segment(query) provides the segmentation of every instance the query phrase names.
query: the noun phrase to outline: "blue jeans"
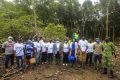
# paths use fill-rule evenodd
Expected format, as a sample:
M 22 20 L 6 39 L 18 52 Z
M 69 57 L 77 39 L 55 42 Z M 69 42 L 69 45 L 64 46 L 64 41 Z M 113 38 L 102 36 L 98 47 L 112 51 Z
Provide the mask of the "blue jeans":
M 37 52 L 36 55 L 36 64 L 38 64 L 39 66 L 40 62 L 40 52 Z
M 24 55 L 22 56 L 16 56 L 16 58 L 17 68 L 22 67 L 24 67 Z M 20 61 L 21 61 L 21 62 L 20 63 Z
M 14 54 L 10 54 L 12 55 L 5 55 L 5 68 L 9 68 L 8 67 L 9 62 L 11 62 L 11 68 L 14 64 Z

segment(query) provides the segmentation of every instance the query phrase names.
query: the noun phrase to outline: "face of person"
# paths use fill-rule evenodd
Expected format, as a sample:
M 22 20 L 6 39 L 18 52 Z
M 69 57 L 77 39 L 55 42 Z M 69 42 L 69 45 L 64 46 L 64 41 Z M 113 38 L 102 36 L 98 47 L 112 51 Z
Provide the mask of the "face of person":
M 97 43 L 100 43 L 100 40 L 96 40 Z
M 12 38 L 9 38 L 8 41 L 11 42 L 12 42 Z

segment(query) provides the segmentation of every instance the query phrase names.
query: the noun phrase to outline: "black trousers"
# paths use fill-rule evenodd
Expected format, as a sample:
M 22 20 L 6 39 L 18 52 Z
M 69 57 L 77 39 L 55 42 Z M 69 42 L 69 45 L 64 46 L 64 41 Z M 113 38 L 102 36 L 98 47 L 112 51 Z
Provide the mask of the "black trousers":
M 5 55 L 5 68 L 8 68 L 9 64 L 10 61 L 11 65 L 11 68 L 14 64 L 14 54 L 10 54 L 12 55 Z
M 89 52 L 90 53 L 87 53 L 86 59 L 86 63 L 87 65 L 89 61 L 90 66 L 92 64 L 93 54 L 93 52 Z
M 69 52 L 64 52 L 63 55 L 63 63 L 68 63 L 68 58 Z

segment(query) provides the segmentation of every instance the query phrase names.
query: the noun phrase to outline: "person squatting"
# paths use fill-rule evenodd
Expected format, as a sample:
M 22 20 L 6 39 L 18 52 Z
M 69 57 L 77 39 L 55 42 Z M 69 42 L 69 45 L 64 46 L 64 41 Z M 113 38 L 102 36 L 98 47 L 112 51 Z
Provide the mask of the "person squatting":
M 28 40 L 25 42 L 22 41 L 22 39 L 18 38 L 16 42 L 13 41 L 13 37 L 9 35 L 8 40 L 9 41 L 4 42 L 2 46 L 2 51 L 4 52 L 5 60 L 5 66 L 6 72 L 10 70 L 8 69 L 14 68 L 14 60 L 16 63 L 16 68 L 23 68 L 31 66 L 30 60 L 34 57 L 36 62 L 35 64 L 38 65 L 45 65 L 43 64 L 53 65 L 53 64 L 66 66 L 73 66 L 71 67 L 79 66 L 75 64 L 79 64 L 84 70 L 87 67 L 94 67 L 95 70 L 101 70 L 102 74 L 109 74 L 109 77 L 113 78 L 113 72 L 112 57 L 114 54 L 116 58 L 115 51 L 115 46 L 112 42 L 111 43 L 109 38 L 107 38 L 103 41 L 101 41 L 98 37 L 93 43 L 92 39 L 86 40 L 85 37 L 82 37 L 81 40 L 73 39 L 74 40 L 67 39 L 63 42 L 62 42 L 58 39 L 54 40 L 54 41 L 50 39 L 51 40 L 43 39 L 41 36 L 39 40 L 33 39 L 35 40 Z M 11 63 L 9 67 L 9 62 Z

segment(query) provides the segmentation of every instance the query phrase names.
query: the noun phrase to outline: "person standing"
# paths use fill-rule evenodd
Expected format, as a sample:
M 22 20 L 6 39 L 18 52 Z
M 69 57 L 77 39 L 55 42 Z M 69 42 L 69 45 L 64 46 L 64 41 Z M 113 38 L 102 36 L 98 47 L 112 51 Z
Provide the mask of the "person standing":
M 102 62 L 101 59 L 102 61 L 102 43 L 101 43 L 99 38 L 96 38 L 96 43 L 94 45 L 94 68 L 97 69 L 98 69 L 97 66 L 97 61 L 99 62 L 98 65 L 100 70 Z
M 15 53 L 16 57 L 16 60 L 17 68 L 24 68 L 24 48 L 25 48 L 23 44 L 21 39 L 18 39 L 17 43 L 15 43 L 14 48 Z
M 45 40 L 43 40 L 41 47 L 42 45 L 42 57 L 41 55 L 42 64 L 45 64 L 47 60 L 47 41 Z
M 40 56 L 42 48 L 42 44 L 41 46 L 40 42 L 37 42 L 36 47 L 36 64 L 39 65 L 40 65 Z
M 34 53 L 33 55 L 34 51 L 34 45 L 31 40 L 27 40 L 29 41 L 25 44 L 25 51 L 26 61 L 26 65 L 29 66 L 30 64 L 30 59 L 33 57 Z
M 78 46 L 77 41 L 76 43 L 74 38 L 70 45 L 70 49 L 69 60 L 70 64 L 71 62 L 72 68 L 76 62 L 77 58 Z
M 4 54 L 5 56 L 5 67 L 6 71 L 10 70 L 7 68 L 9 68 L 9 64 L 8 66 L 9 62 L 11 62 L 11 68 L 13 68 L 14 62 L 14 44 L 15 44 L 13 40 L 13 38 L 14 37 L 10 36 L 8 38 L 8 42 L 7 40 L 4 44 L 3 42 L 2 49 L 2 50 L 6 52 Z
M 61 62 L 61 57 L 62 49 L 62 45 L 59 41 L 58 39 L 54 44 L 53 49 L 54 51 L 56 64 L 60 64 Z
M 80 61 L 83 68 L 85 68 L 86 56 L 87 47 L 88 41 L 84 38 L 86 37 L 81 37 L 83 38 L 79 41 L 80 51 Z
M 65 41 L 63 47 L 63 66 L 67 66 L 68 64 L 68 59 L 69 53 L 70 49 L 69 51 L 69 46 L 67 42 L 68 41 Z
M 116 59 L 115 49 L 115 45 L 111 42 L 110 42 L 109 38 L 106 38 L 105 41 L 102 46 L 103 50 L 103 74 L 107 74 L 108 71 L 109 73 L 109 77 L 112 78 L 114 77 L 113 72 L 112 58 L 113 54 L 114 55 Z
M 48 53 L 47 51 L 48 55 L 48 63 L 51 64 L 52 64 L 53 60 L 53 43 L 51 39 L 48 43 L 48 48 L 47 46 L 48 51 L 47 49 Z
M 86 65 L 87 65 L 89 61 L 89 66 L 93 65 L 92 64 L 93 55 L 94 51 L 94 44 L 93 44 L 91 39 L 90 39 L 87 45 L 87 52 L 86 61 Z

